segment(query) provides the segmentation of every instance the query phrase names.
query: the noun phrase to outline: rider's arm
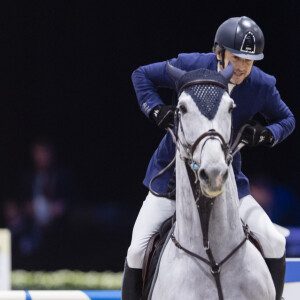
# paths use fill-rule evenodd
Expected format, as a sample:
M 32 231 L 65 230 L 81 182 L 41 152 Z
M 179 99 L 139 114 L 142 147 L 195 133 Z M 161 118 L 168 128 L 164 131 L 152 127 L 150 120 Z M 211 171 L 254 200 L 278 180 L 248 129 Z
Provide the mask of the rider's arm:
M 283 101 L 280 96 L 275 84 L 270 87 L 268 95 L 267 100 L 261 112 L 265 117 L 269 124 L 267 127 L 272 133 L 274 137 L 274 142 L 272 146 L 282 141 L 290 134 L 291 134 L 295 127 L 295 119 L 293 114 L 288 107 Z
M 137 97 L 139 105 L 141 109 L 145 114 L 148 118 L 152 109 L 158 105 L 164 105 L 164 103 L 160 97 L 157 91 L 158 88 L 166 88 L 175 89 L 174 83 L 168 75 L 166 71 L 166 61 L 139 67 L 133 72 L 132 76 L 132 80 Z M 172 59 L 171 62 L 172 64 L 176 65 L 176 59 Z
M 167 73 L 166 68 L 167 61 L 142 66 L 135 70 L 132 75 L 132 79 L 138 102 L 141 109 L 145 114 L 148 117 L 153 108 L 159 105 L 164 105 L 164 103 L 157 92 L 157 89 L 164 88 L 175 89 L 175 85 L 173 81 Z M 183 70 L 188 71 L 198 68 L 208 68 L 213 61 L 216 61 L 215 54 L 211 53 L 182 53 L 176 58 L 171 59 L 170 63 L 174 66 Z

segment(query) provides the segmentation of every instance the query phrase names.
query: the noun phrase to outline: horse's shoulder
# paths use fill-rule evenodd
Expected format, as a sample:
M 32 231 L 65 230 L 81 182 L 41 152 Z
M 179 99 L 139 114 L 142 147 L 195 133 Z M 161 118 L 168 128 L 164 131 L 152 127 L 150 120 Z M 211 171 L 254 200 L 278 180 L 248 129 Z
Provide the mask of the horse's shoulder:
M 271 275 L 270 274 L 262 256 L 251 242 L 247 241 L 244 248 L 232 258 L 231 265 L 223 269 L 223 274 L 222 278 L 225 295 L 228 299 L 256 299 L 257 300 L 274 299 L 275 297 Z M 232 287 L 228 289 L 224 287 Z M 237 298 L 236 295 L 240 296 Z

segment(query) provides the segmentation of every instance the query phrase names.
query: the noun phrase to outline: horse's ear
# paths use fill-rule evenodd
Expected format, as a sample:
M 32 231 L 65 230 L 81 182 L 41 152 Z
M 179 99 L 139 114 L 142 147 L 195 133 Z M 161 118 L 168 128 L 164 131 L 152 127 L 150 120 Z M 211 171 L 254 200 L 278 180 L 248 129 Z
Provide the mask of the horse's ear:
M 177 82 L 181 76 L 185 74 L 186 72 L 178 68 L 177 68 L 170 64 L 170 63 L 168 60 L 166 67 L 167 72 L 169 76 L 173 79 L 174 82 Z
M 230 61 L 229 62 L 226 68 L 223 69 L 220 73 L 223 77 L 229 81 L 233 75 L 234 70 L 233 65 Z

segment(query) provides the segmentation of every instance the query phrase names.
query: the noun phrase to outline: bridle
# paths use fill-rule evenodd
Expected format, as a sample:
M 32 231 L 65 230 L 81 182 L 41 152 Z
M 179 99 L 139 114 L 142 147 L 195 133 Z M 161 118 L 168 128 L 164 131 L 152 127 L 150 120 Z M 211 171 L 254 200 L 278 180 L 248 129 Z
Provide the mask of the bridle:
M 200 219 L 203 237 L 203 246 L 206 252 L 208 259 L 201 256 L 183 247 L 177 240 L 173 232 L 171 235 L 171 240 L 177 248 L 198 259 L 210 266 L 211 273 L 215 280 L 219 298 L 220 300 L 224 300 L 220 276 L 221 266 L 233 256 L 244 244 L 249 238 L 250 232 L 247 225 L 244 226 L 245 237 L 224 259 L 217 263 L 211 250 L 208 235 L 210 214 L 216 198 L 209 198 L 203 195 L 201 191 L 200 182 L 198 175 L 199 166 L 193 161 L 193 155 L 200 142 L 204 140 L 200 152 L 202 153 L 204 146 L 208 140 L 219 140 L 225 156 L 225 160 L 228 166 L 230 165 L 233 159 L 233 155 L 239 151 L 233 148 L 237 146 L 243 131 L 246 126 L 242 127 L 237 137 L 237 139 L 230 148 L 230 141 L 227 143 L 222 135 L 215 130 L 211 129 L 202 134 L 195 140 L 193 144 L 189 144 L 186 140 L 181 120 L 180 113 L 174 119 L 178 118 L 179 129 L 181 130 L 182 141 L 181 141 L 177 132 L 177 140 L 176 144 L 178 148 L 180 144 L 185 152 L 185 157 L 180 158 L 184 160 L 190 183 Z M 242 145 L 238 148 L 241 149 Z
M 185 158 L 181 157 L 184 161 L 188 162 L 190 166 L 194 166 L 191 168 L 194 169 L 196 164 L 193 158 L 194 153 L 196 149 L 202 140 L 205 140 L 200 150 L 201 154 L 205 145 L 208 140 L 216 140 L 220 141 L 222 150 L 224 152 L 225 160 L 228 166 L 232 163 L 232 154 L 230 146 L 230 141 L 227 143 L 222 135 L 214 129 L 210 129 L 202 134 L 191 144 L 187 142 L 184 131 L 181 119 L 181 112 L 177 109 L 175 113 L 175 120 L 176 124 L 179 124 L 179 128 L 181 132 L 182 140 L 179 138 L 178 131 L 175 136 L 172 131 L 173 140 L 177 136 L 176 144 L 178 149 L 180 145 L 185 152 Z M 177 129 L 175 126 L 175 133 Z
M 190 183 L 200 219 L 203 237 L 203 246 L 206 252 L 208 259 L 201 256 L 183 247 L 177 240 L 173 232 L 171 235 L 171 240 L 177 248 L 198 259 L 210 266 L 211 273 L 215 280 L 219 298 L 220 300 L 224 300 L 220 276 L 221 266 L 233 256 L 244 244 L 249 238 L 250 231 L 247 225 L 244 226 L 245 237 L 224 259 L 217 263 L 211 250 L 208 236 L 209 226 L 209 221 L 212 208 L 214 204 L 215 198 L 209 198 L 203 195 L 201 191 L 199 176 L 197 172 L 200 166 L 195 163 L 193 159 L 193 155 L 200 142 L 204 140 L 200 152 L 200 156 L 207 141 L 212 139 L 219 140 L 225 157 L 225 160 L 228 166 L 232 163 L 233 157 L 244 145 L 239 143 L 243 131 L 247 125 L 243 126 L 239 132 L 234 143 L 230 146 L 230 141 L 227 143 L 222 135 L 214 129 L 211 129 L 202 134 L 195 140 L 193 144 L 189 144 L 186 140 L 181 120 L 180 114 L 178 114 L 178 123 L 183 141 L 179 138 L 177 132 L 177 141 L 176 146 L 181 145 L 185 152 L 185 157 L 180 159 L 184 160 Z
M 195 140 L 193 144 L 188 143 L 185 137 L 181 119 L 181 114 L 177 108 L 174 114 L 174 129 L 168 128 L 168 133 L 172 136 L 173 142 L 178 150 L 180 145 L 185 152 L 185 158 L 181 157 L 185 162 L 189 164 L 190 168 L 195 172 L 195 175 L 198 179 L 198 175 L 196 171 L 200 168 L 198 165 L 193 159 L 193 155 L 198 145 L 203 139 L 207 138 L 203 144 L 202 149 L 207 141 L 210 139 L 217 139 L 221 142 L 221 146 L 225 156 L 225 160 L 228 166 L 232 163 L 233 158 L 236 153 L 242 149 L 245 145 L 241 140 L 242 134 L 244 130 L 250 124 L 245 124 L 239 131 L 234 142 L 230 141 L 227 143 L 222 135 L 215 130 L 211 129 L 201 135 Z M 155 176 L 150 180 L 149 187 L 149 191 L 154 195 L 158 197 L 164 197 L 172 199 L 175 193 L 175 189 L 169 192 L 165 193 L 158 193 L 152 189 L 152 183 L 174 165 L 176 160 L 176 152 L 174 157 L 168 165 L 164 168 Z M 181 131 L 183 140 L 180 139 L 178 135 L 178 129 L 182 130 Z
M 209 198 L 203 195 L 201 191 L 200 182 L 198 172 L 200 166 L 193 160 L 193 155 L 199 144 L 203 141 L 200 153 L 202 153 L 204 147 L 208 140 L 219 140 L 228 166 L 232 163 L 233 157 L 245 144 L 240 142 L 243 131 L 249 125 L 247 124 L 240 129 L 234 142 L 226 142 L 222 134 L 213 129 L 208 130 L 199 136 L 192 144 L 188 143 L 185 136 L 181 118 L 181 113 L 177 108 L 175 112 L 175 126 L 173 130 L 169 128 L 168 131 L 172 135 L 173 141 L 176 145 L 177 149 L 181 147 L 184 151 L 184 156 L 179 156 L 185 163 L 186 168 L 200 219 L 203 237 L 203 246 L 206 252 L 208 259 L 204 258 L 182 246 L 177 240 L 173 232 L 171 238 L 172 241 L 177 248 L 198 259 L 210 266 L 211 271 L 216 283 L 218 294 L 220 300 L 224 299 L 220 278 L 221 266 L 233 256 L 244 244 L 249 238 L 250 233 L 247 225 L 244 226 L 245 237 L 224 259 L 217 263 L 213 255 L 208 238 L 209 222 L 211 211 L 214 204 L 215 198 Z M 151 188 L 151 183 L 160 176 L 175 163 L 176 153 L 174 159 L 150 181 L 149 188 L 150 192 L 159 197 L 166 197 L 171 198 L 174 192 L 174 191 L 164 194 L 155 193 Z M 179 138 L 178 129 L 181 133 L 181 139 Z

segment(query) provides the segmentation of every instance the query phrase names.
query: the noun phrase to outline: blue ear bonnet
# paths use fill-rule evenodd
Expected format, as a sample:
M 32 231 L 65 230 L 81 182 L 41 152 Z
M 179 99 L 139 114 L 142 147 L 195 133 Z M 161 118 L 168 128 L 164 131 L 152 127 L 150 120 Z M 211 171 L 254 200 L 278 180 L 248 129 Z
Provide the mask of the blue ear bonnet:
M 214 71 L 207 69 L 198 69 L 193 71 L 185 72 L 176 82 L 176 87 L 178 92 L 185 86 L 193 83 L 194 82 L 211 82 L 211 84 L 215 84 L 219 85 L 225 89 L 227 89 L 228 84 L 229 80 L 224 77 L 220 72 Z
M 215 116 L 217 111 L 221 100 L 224 93 L 228 88 L 228 80 L 218 72 L 205 69 L 200 69 L 188 72 L 182 75 L 176 83 L 176 87 L 178 92 L 178 97 L 183 91 L 190 95 L 197 106 L 200 112 L 207 118 L 211 121 Z

